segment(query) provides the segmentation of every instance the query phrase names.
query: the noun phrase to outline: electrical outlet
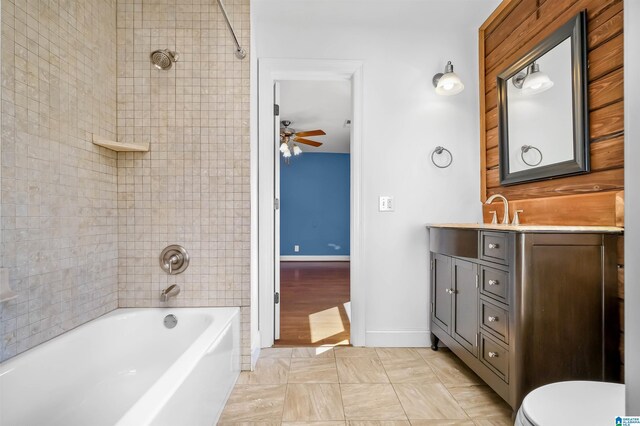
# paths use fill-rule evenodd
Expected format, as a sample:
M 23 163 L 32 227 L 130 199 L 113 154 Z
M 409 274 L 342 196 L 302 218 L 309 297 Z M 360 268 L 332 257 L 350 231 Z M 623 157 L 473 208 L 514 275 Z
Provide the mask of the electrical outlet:
M 294 245 L 294 252 L 299 252 L 300 250 L 300 246 L 298 245 Z
M 394 211 L 394 203 L 393 196 L 380 196 L 379 199 L 379 211 L 382 212 L 390 212 Z

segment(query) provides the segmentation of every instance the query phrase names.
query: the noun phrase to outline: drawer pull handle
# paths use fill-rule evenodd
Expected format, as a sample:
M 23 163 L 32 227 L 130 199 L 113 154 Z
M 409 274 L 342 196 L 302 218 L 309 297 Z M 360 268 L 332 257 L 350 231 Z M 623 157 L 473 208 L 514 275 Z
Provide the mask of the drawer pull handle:
M 499 281 L 498 280 L 494 280 L 492 279 L 488 281 L 489 286 L 492 286 L 499 285 Z
M 455 293 L 456 292 L 452 289 L 445 289 L 446 292 L 451 295 Z
M 496 322 L 498 321 L 498 317 L 494 316 L 489 316 L 488 319 L 489 322 Z
M 489 249 L 495 249 L 499 248 L 499 244 L 497 243 L 491 243 L 488 245 Z
M 495 358 L 499 357 L 498 353 L 496 352 L 489 352 L 488 355 L 490 358 Z

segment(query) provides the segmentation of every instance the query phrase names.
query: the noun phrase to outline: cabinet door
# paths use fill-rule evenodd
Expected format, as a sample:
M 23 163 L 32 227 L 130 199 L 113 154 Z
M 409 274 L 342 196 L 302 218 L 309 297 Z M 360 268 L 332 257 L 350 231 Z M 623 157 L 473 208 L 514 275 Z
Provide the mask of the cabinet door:
M 432 289 L 432 301 L 433 305 L 432 316 L 432 321 L 449 334 L 451 333 L 452 293 L 452 258 L 437 254 L 433 254 Z
M 453 265 L 454 290 L 453 307 L 453 328 L 452 337 L 465 348 L 477 357 L 478 310 L 478 274 L 478 266 L 470 262 L 455 259 Z

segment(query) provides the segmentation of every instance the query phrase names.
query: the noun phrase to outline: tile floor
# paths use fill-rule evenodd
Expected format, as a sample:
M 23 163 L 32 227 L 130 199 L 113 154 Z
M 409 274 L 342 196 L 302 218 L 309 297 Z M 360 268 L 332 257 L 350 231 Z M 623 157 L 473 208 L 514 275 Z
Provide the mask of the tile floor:
M 510 407 L 450 352 L 446 350 L 435 352 L 427 348 L 387 348 L 321 347 L 317 348 L 272 348 L 263 350 L 254 372 L 242 372 L 219 421 L 220 425 L 333 425 L 431 425 L 500 426 L 513 425 Z

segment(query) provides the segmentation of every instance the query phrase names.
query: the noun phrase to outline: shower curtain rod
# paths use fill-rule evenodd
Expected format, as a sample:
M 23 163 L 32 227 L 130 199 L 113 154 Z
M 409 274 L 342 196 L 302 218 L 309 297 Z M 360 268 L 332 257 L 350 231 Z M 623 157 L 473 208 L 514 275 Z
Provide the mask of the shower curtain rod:
M 237 37 L 232 25 L 230 21 L 222 0 L 217 0 L 218 5 L 219 5 L 225 19 L 225 20 L 234 40 L 236 47 L 235 56 L 239 59 L 244 59 L 246 56 L 246 52 L 240 45 Z

